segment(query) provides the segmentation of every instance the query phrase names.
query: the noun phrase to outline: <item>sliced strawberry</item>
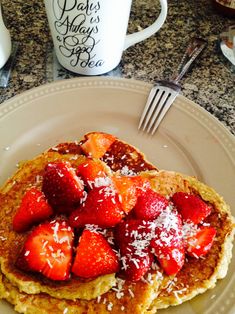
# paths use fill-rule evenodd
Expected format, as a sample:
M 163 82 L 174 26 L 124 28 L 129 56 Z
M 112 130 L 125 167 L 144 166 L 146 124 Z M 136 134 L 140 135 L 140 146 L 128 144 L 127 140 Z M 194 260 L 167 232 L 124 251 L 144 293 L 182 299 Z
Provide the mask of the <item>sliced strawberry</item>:
M 75 170 L 74 170 L 69 162 L 51 162 L 46 166 L 44 174 L 43 179 L 42 189 L 46 196 L 46 197 L 51 205 L 57 207 L 64 207 L 65 212 L 68 209 L 65 207 L 69 207 L 79 202 L 83 195 L 84 188 L 83 183 L 80 179 L 76 174 Z
M 199 196 L 182 192 L 178 192 L 173 195 L 172 200 L 177 209 L 182 216 L 183 220 L 186 221 L 191 222 L 195 224 L 201 223 L 211 212 L 211 207 L 206 204 Z
M 136 217 L 140 219 L 151 220 L 155 219 L 169 204 L 169 201 L 163 196 L 158 193 L 157 193 L 151 189 L 147 189 L 144 193 L 143 191 L 139 197 L 138 196 L 137 202 L 133 210 Z
M 89 192 L 86 199 L 82 205 L 77 209 L 71 213 L 69 219 L 71 226 L 76 227 L 82 227 L 88 224 L 95 224 L 101 227 L 112 227 L 119 223 L 124 216 L 124 213 L 120 205 L 117 194 L 111 186 L 95 187 L 91 190 Z
M 103 133 L 99 132 L 95 133 L 96 132 L 87 134 L 86 139 L 82 144 L 81 147 L 87 156 L 95 158 L 101 158 L 106 152 L 116 139 L 116 137 L 110 134 Z
M 150 184 L 148 180 L 140 176 L 121 176 L 117 177 L 112 177 L 113 184 L 115 189 L 119 195 L 119 200 L 121 204 L 123 209 L 126 214 L 130 212 L 136 204 L 138 196 L 145 190 L 149 187 L 150 187 Z
M 169 247 L 163 246 L 165 247 L 155 246 L 153 245 L 157 259 L 160 264 L 160 265 L 167 275 L 171 276 L 172 275 L 176 275 L 182 268 L 184 264 L 185 260 L 185 251 L 183 246 L 177 247 Z
M 125 213 L 127 213 L 132 210 L 132 209 L 135 205 L 137 200 L 137 191 L 135 182 L 132 177 L 129 177 L 124 176 L 120 177 L 113 177 L 112 179 L 114 186 L 114 187 L 117 192 L 119 196 L 119 200 Z
M 193 234 L 186 239 L 186 246 L 187 254 L 193 257 L 199 258 L 200 257 L 206 255 L 211 248 L 214 241 L 214 239 L 216 235 L 216 230 L 212 227 L 200 227 L 195 234 Z
M 104 166 L 102 164 L 95 161 L 91 159 L 87 159 L 87 160 L 78 166 L 77 171 L 77 175 L 82 178 L 83 182 L 84 180 L 85 185 L 91 188 L 97 183 L 102 182 L 102 178 L 103 179 L 107 177 Z
M 92 278 L 103 275 L 118 272 L 119 266 L 118 257 L 112 249 L 110 245 L 107 241 L 104 236 L 94 231 L 87 230 L 85 229 L 80 237 L 78 246 L 76 251 L 76 255 L 74 263 L 72 267 L 72 272 L 76 275 L 83 278 Z
M 122 269 L 122 273 L 126 279 L 133 281 L 137 281 L 141 279 L 147 272 L 150 268 L 153 261 L 153 255 L 150 251 L 149 245 L 151 240 L 152 234 L 150 225 L 146 221 L 134 219 L 128 219 L 125 221 L 123 221 L 115 227 L 114 237 L 121 254 Z
M 149 179 L 141 176 L 136 176 L 132 177 L 135 183 L 137 191 L 138 196 L 142 195 L 143 192 L 145 194 L 147 190 L 151 189 L 151 187 Z
M 167 275 L 174 275 L 180 271 L 184 264 L 185 258 L 185 253 L 183 237 L 182 228 L 182 220 L 179 214 L 174 211 L 169 209 L 165 209 L 157 218 L 155 221 L 156 228 L 155 231 L 155 238 L 151 242 L 151 246 L 153 249 L 158 261 L 163 269 Z
M 44 223 L 36 227 L 30 234 L 26 240 L 22 251 L 17 261 L 17 266 L 22 269 L 28 271 L 38 272 L 53 280 L 65 280 L 69 278 L 72 258 L 73 242 L 73 231 L 66 221 L 62 220 L 57 220 L 49 223 Z
M 34 187 L 27 190 L 23 197 L 20 205 L 13 219 L 13 229 L 18 232 L 23 232 L 28 230 L 32 225 L 43 221 L 51 216 L 53 212 L 52 207 L 48 203 L 44 195 L 41 191 Z

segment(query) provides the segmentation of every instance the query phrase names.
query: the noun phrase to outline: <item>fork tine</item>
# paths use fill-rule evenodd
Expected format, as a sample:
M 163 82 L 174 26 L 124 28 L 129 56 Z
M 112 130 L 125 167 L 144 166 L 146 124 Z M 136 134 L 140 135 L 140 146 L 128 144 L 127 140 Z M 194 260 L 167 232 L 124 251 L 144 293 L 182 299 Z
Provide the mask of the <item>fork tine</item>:
M 147 101 L 142 114 L 140 120 L 139 124 L 138 129 L 140 129 L 145 119 L 146 115 L 150 108 L 153 100 L 155 96 L 157 89 L 157 88 L 155 85 L 151 90 L 148 97 Z
M 157 89 L 157 91 L 152 101 L 152 104 L 150 109 L 146 116 L 144 125 L 143 130 L 144 131 L 147 126 L 148 125 L 150 120 L 153 115 L 154 111 L 156 108 L 156 106 L 159 102 L 162 96 L 162 91 L 159 89 Z
M 166 95 L 168 96 L 168 97 L 161 111 L 160 112 L 158 118 L 157 116 L 157 120 L 154 125 L 153 123 L 153 128 L 151 134 L 153 135 L 157 129 L 161 122 L 164 117 L 174 101 L 178 94 L 178 93 L 175 92 L 171 94 Z
M 159 114 L 161 111 L 166 101 L 169 96 L 169 94 L 167 90 L 166 92 L 163 88 L 162 93 L 162 97 L 161 97 L 159 102 L 156 102 L 155 106 L 156 108 L 156 110 L 152 116 L 151 121 L 150 119 L 149 125 L 147 131 L 148 134 L 149 132 L 156 120 L 159 115 Z

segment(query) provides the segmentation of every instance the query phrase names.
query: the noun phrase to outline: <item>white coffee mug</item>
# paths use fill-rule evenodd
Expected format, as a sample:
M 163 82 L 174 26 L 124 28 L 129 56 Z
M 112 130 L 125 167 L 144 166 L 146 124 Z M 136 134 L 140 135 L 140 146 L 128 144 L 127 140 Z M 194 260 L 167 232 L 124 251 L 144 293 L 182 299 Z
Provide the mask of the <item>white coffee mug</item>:
M 61 65 L 65 68 L 73 72 L 84 75 L 97 75 L 107 73 L 116 67 L 120 62 L 123 50 L 147 38 L 157 32 L 162 26 L 165 21 L 167 14 L 167 0 L 160 0 L 161 8 L 160 14 L 155 22 L 150 26 L 138 32 L 132 34 L 126 35 L 131 7 L 132 0 L 44 0 L 47 15 L 57 58 Z
M 4 66 L 7 61 L 8 60 L 11 53 L 11 39 L 9 30 L 6 27 L 4 23 L 2 10 L 1 1 L 0 2 L 0 69 Z

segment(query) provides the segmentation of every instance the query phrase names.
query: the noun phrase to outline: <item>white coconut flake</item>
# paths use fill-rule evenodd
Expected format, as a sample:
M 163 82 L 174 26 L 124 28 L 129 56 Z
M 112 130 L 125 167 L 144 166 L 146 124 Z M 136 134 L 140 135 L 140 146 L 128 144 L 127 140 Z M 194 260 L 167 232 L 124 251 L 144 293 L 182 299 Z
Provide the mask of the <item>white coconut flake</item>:
M 124 165 L 120 171 L 120 174 L 124 176 L 136 176 L 136 174 L 133 170 L 129 169 L 127 165 L 125 165 L 125 167 Z
M 85 227 L 85 229 L 90 231 L 93 232 L 97 232 L 95 233 L 101 232 L 102 229 L 97 225 L 93 224 L 86 224 Z
M 121 299 L 124 295 L 123 287 L 125 283 L 125 280 L 121 279 L 122 278 L 117 278 L 116 281 L 116 287 L 115 285 L 112 289 L 115 293 L 116 291 L 116 297 L 117 299 Z
M 77 160 L 79 156 L 77 155 L 73 155 L 75 156 L 72 156 L 68 159 L 73 160 Z
M 53 266 L 50 261 L 49 259 L 46 260 L 48 265 L 52 270 Z
M 96 177 L 93 183 L 95 187 L 103 187 L 107 186 L 107 187 L 112 185 L 112 180 L 108 177 L 98 177 L 97 179 Z
M 110 301 L 107 306 L 107 310 L 110 311 L 112 311 L 113 305 L 112 301 L 111 303 Z
M 176 298 L 180 305 L 182 302 L 183 301 L 179 298 L 178 294 L 178 291 L 173 291 L 174 294 Z
M 43 244 L 42 248 L 44 249 L 48 243 L 47 239 L 46 241 L 43 242 Z
M 128 291 L 131 297 L 134 298 L 134 296 L 135 296 L 133 292 L 129 287 Z
M 59 229 L 59 224 L 57 221 L 54 226 L 52 228 L 53 232 L 54 231 L 53 235 L 55 242 L 59 243 L 58 231 Z
M 42 180 L 42 176 L 38 175 L 36 175 L 35 180 L 36 183 L 40 183 Z
M 84 190 L 82 196 L 80 200 L 80 204 L 83 204 L 86 200 L 88 195 L 89 194 L 85 191 Z

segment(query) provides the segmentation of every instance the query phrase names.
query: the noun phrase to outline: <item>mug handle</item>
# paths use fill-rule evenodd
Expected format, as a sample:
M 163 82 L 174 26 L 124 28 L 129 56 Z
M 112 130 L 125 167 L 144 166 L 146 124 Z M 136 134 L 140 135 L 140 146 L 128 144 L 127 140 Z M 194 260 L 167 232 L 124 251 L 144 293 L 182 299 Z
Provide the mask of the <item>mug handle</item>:
M 167 0 L 160 0 L 161 7 L 161 11 L 160 14 L 157 19 L 153 24 L 142 30 L 135 33 L 126 35 L 126 37 L 124 45 L 124 50 L 137 43 L 142 41 L 151 36 L 155 33 L 161 28 L 165 21 L 167 16 L 167 10 L 168 6 L 167 4 Z

